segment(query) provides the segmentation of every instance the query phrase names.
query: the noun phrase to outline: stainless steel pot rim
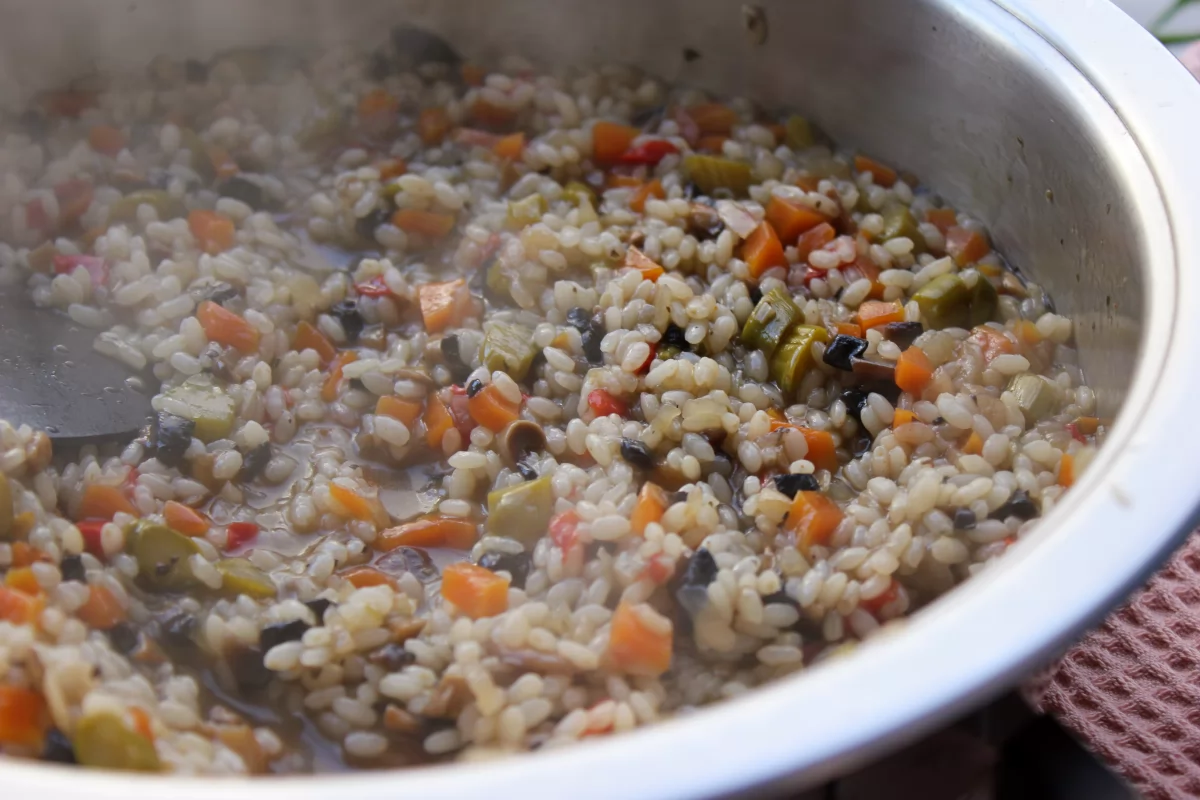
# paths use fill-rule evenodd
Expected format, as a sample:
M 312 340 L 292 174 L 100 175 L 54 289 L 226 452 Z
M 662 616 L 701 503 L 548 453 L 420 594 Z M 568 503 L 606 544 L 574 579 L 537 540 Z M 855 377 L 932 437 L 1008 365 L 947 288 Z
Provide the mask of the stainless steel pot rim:
M 1096 462 L 1041 531 L 971 583 L 913 619 L 899 635 L 881 636 L 864 647 L 873 657 L 849 657 L 712 707 L 622 736 L 537 755 L 392 772 L 262 779 L 231 779 L 131 776 L 75 770 L 13 760 L 4 762 L 5 783 L 14 796 L 38 794 L 123 799 L 147 793 L 176 798 L 251 798 L 277 800 L 345 795 L 364 800 L 397 796 L 441 798 L 489 795 L 535 797 L 660 797 L 720 795 L 762 784 L 804 769 L 804 784 L 817 782 L 918 734 L 989 696 L 1055 654 L 1055 648 L 1134 588 L 1191 529 L 1200 500 L 1200 487 L 1189 472 L 1171 469 L 1172 454 L 1200 452 L 1200 427 L 1186 422 L 1200 390 L 1200 373 L 1182 368 L 1200 349 L 1200 315 L 1182 313 L 1184 299 L 1200 295 L 1200 233 L 1189 222 L 1200 218 L 1200 159 L 1195 152 L 1194 131 L 1200 128 L 1200 87 L 1153 38 L 1109 2 L 1085 0 L 935 0 L 943 7 L 997 33 L 1007 45 L 1025 49 L 1050 77 L 1070 90 L 1118 153 L 1118 162 L 1148 225 L 1145 235 L 1147 261 L 1157 270 L 1148 290 L 1141 358 L 1120 418 Z

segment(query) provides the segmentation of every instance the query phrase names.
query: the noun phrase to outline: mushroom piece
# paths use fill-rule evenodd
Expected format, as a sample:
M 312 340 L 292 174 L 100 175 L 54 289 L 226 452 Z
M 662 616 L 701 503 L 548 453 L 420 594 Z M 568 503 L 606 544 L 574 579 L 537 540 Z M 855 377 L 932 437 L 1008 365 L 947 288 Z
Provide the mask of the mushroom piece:
M 531 453 L 539 453 L 545 448 L 546 444 L 545 434 L 540 426 L 530 420 L 517 420 L 507 426 L 499 437 L 499 452 L 509 466 L 514 467 Z

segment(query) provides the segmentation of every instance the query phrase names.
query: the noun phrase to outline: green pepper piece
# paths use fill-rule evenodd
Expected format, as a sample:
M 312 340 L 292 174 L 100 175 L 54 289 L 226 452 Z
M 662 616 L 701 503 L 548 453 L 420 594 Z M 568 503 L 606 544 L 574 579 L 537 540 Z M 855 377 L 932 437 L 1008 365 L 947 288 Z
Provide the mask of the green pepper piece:
M 813 363 L 811 352 L 812 345 L 817 341 L 828 342 L 829 336 L 826 328 L 806 325 L 799 325 L 790 333 L 777 349 L 770 361 L 770 371 L 782 391 L 790 394 L 797 390 Z
M 769 359 L 791 330 L 803 316 L 801 311 L 787 292 L 780 288 L 774 288 L 764 294 L 745 323 L 742 333 L 742 342 L 746 347 L 761 350 Z
M 510 279 L 505 273 L 498 258 L 493 258 L 486 268 L 485 281 L 490 294 L 490 299 L 507 302 L 511 301 L 511 294 L 509 289 Z
M 727 190 L 736 196 L 746 194 L 752 182 L 752 172 L 749 164 L 722 157 L 698 154 L 689 154 L 684 159 L 684 168 L 690 179 L 705 194 L 711 195 L 718 190 Z
M 997 312 L 999 299 L 997 290 L 986 276 L 981 273 L 971 291 L 970 314 L 970 325 L 974 327 L 985 323 L 994 319 Z
M 136 222 L 138 208 L 144 204 L 153 207 L 160 221 L 168 221 L 186 215 L 186 209 L 181 201 L 165 191 L 156 189 L 145 189 L 132 192 L 116 201 L 110 206 L 108 224 Z
M 91 713 L 78 722 L 72 740 L 72 744 L 78 763 L 85 766 L 128 771 L 157 772 L 162 768 L 153 743 L 145 737 L 129 728 L 117 714 L 112 712 Z
M 13 495 L 9 480 L 4 474 L 0 472 L 0 539 L 7 539 L 11 537 L 15 518 Z
M 480 360 L 490 371 L 504 371 L 516 381 L 521 382 L 528 373 L 537 350 L 533 340 L 533 332 L 521 325 L 499 322 L 494 322 L 488 327 L 482 344 Z
M 580 181 L 572 181 L 567 183 L 563 191 L 563 197 L 573 205 L 579 206 L 586 201 L 595 206 L 597 200 L 597 196 L 594 190 L 588 185 Z
M 880 238 L 884 240 L 900 237 L 907 237 L 913 242 L 915 251 L 923 251 L 926 247 L 924 238 L 920 232 L 918 223 L 908 206 L 897 202 L 886 205 L 882 211 L 883 227 Z
M 221 593 L 231 597 L 245 595 L 255 599 L 265 599 L 277 597 L 277 587 L 268 574 L 253 565 L 249 560 L 242 558 L 226 558 L 217 561 L 214 566 L 222 576 Z
M 537 479 L 501 489 L 491 491 L 488 495 L 488 509 L 487 530 L 491 533 L 510 537 L 531 546 L 545 533 L 553 514 L 554 498 L 550 475 L 543 475 Z
M 660 344 L 656 354 L 656 360 L 669 360 L 678 356 L 683 352 L 678 346 L 672 345 L 664 345 Z
M 506 222 L 510 228 L 520 229 L 540 222 L 547 211 L 547 204 L 545 198 L 539 194 L 532 194 L 520 200 L 509 201 Z
M 1056 411 L 1062 399 L 1060 387 L 1055 382 L 1041 375 L 1024 374 L 1015 376 L 1010 380 L 1007 390 L 1013 394 L 1029 425 L 1035 424 Z
M 194 435 L 202 441 L 209 442 L 227 437 L 232 431 L 236 415 L 234 400 L 206 376 L 195 376 L 155 398 L 154 406 L 157 411 L 165 411 L 195 422 Z
M 156 592 L 185 592 L 201 585 L 193 572 L 190 562 L 191 556 L 200 552 L 198 545 L 191 539 L 162 524 L 138 521 L 131 532 L 132 544 L 131 552 L 138 563 L 140 580 L 150 590 Z
M 949 273 L 937 277 L 913 294 L 913 298 L 917 303 L 923 316 L 932 328 L 965 327 L 969 323 L 971 292 L 957 274 Z
M 790 115 L 785 123 L 785 141 L 788 147 L 794 151 L 810 148 L 815 144 L 815 139 L 811 125 L 807 119 L 798 115 Z

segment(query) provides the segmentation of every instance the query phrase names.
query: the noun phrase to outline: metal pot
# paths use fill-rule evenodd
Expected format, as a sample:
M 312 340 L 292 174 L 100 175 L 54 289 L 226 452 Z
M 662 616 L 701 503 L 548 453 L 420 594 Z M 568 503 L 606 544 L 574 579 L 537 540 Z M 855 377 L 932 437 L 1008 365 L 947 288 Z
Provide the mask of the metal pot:
M 229 45 L 375 39 L 400 19 L 427 25 L 478 61 L 515 50 L 550 63 L 631 62 L 665 77 L 805 110 L 842 143 L 869 151 L 918 174 L 953 203 L 987 221 L 1002 252 L 1048 290 L 1075 322 L 1082 363 L 1106 413 L 1120 413 L 1107 444 L 1079 484 L 1030 537 L 999 563 L 914 618 L 902 633 L 874 639 L 853 655 L 724 703 L 632 734 L 536 755 L 394 773 L 246 780 L 129 777 L 5 760 L 0 772 L 12 796 L 290 800 L 345 795 L 364 800 L 392 797 L 532 796 L 627 797 L 721 795 L 783 782 L 793 788 L 827 779 L 916 736 L 1020 680 L 1117 603 L 1167 555 L 1194 522 L 1200 487 L 1173 456 L 1200 452 L 1200 426 L 1189 423 L 1200 380 L 1190 361 L 1200 350 L 1200 317 L 1186 305 L 1200 294 L 1200 159 L 1193 144 L 1200 125 L 1200 86 L 1137 25 L 1104 0 L 839 0 L 767 0 L 754 8 L 722 0 L 610 0 L 604 3 L 539 0 L 345 3 L 283 0 L 130 3 L 106 0 L 64 6 L 9 0 L 0 4 L 0 96 L 12 100 L 98 66 L 140 68 L 154 52 L 202 56 Z

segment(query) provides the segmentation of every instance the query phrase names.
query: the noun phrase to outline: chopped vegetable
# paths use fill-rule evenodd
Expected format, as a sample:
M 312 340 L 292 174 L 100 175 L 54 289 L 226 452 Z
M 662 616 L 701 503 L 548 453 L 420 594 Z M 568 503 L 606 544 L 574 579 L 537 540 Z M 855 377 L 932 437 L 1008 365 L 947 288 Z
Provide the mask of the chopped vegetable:
M 206 253 L 213 255 L 223 252 L 231 248 L 234 243 L 236 229 L 232 220 L 224 215 L 211 211 L 199 209 L 190 212 L 188 216 L 188 223 L 189 229 L 198 244 Z
M 426 430 L 426 444 L 433 448 L 441 448 L 442 440 L 446 433 L 454 428 L 454 420 L 449 410 L 436 394 L 429 398 L 424 417 L 424 422 Z
M 41 593 L 42 589 L 31 567 L 27 565 L 11 567 L 4 579 L 4 585 L 12 589 L 18 590 L 30 595 L 36 595 Z
M 89 146 L 97 152 L 114 158 L 127 145 L 127 140 L 123 132 L 118 128 L 107 125 L 96 125 L 89 130 L 88 137 Z
M 158 772 L 162 767 L 152 741 L 126 724 L 117 714 L 105 711 L 88 714 L 77 724 L 72 741 L 78 762 L 83 766 L 129 771 Z
M 956 226 L 952 226 L 945 231 L 946 243 L 946 251 L 960 267 L 975 263 L 988 254 L 991 248 L 986 239 L 980 232 L 966 229 Z
M 371 566 L 362 565 L 362 566 L 353 567 L 340 573 L 341 577 L 357 588 L 362 588 L 387 585 L 395 589 L 398 585 L 396 580 L 390 576 Z
M 403 546 L 427 548 L 434 547 L 448 547 L 460 550 L 469 550 L 475 543 L 478 538 L 476 524 L 470 520 L 446 515 L 434 514 L 380 531 L 372 545 L 374 549 L 383 552 L 389 552 Z
M 163 510 L 165 523 L 172 529 L 187 536 L 203 536 L 211 528 L 211 523 L 204 515 L 192 508 L 177 501 L 172 500 L 166 503 Z
M 525 148 L 525 135 L 522 131 L 500 138 L 493 147 L 493 151 L 499 158 L 514 160 L 520 159 Z
M 976 431 L 972 431 L 965 442 L 962 447 L 962 452 L 967 455 L 981 455 L 983 446 L 983 439 Z
M 548 525 L 548 533 L 551 540 L 564 554 L 578 544 L 579 537 L 578 528 L 580 519 L 577 513 L 572 509 L 552 516 Z
M 1055 412 L 1061 401 L 1061 390 L 1057 383 L 1041 375 L 1024 374 L 1014 376 L 1009 383 L 1007 389 L 1015 398 L 1019 407 L 1023 413 L 1027 424 L 1031 426 Z
M 478 562 L 480 566 L 493 572 L 506 571 L 511 577 L 511 585 L 517 588 L 524 588 L 531 563 L 531 555 L 525 552 L 519 553 L 506 553 L 495 551 L 489 551 L 481 556 Z
M 106 285 L 109 275 L 109 268 L 106 259 L 98 256 L 78 255 L 68 255 L 56 254 L 53 258 L 54 270 L 56 274 L 72 274 L 77 268 L 82 267 L 88 274 L 91 285 L 95 288 Z
M 520 229 L 540 222 L 547 211 L 547 204 L 545 199 L 541 194 L 535 193 L 518 200 L 509 200 L 507 207 L 506 225 L 514 229 Z
M 205 300 L 197 309 L 196 316 L 209 340 L 233 347 L 243 353 L 255 352 L 258 348 L 261 333 L 243 318 L 211 300 Z
M 739 122 L 738 114 L 732 109 L 724 105 L 716 103 L 706 103 L 687 107 L 686 112 L 696 125 L 701 134 L 718 134 L 727 136 L 731 134 L 734 126 Z
M 644 279 L 656 282 L 664 273 L 663 267 L 648 257 L 639 249 L 631 246 L 627 249 L 624 266 L 636 269 L 640 271 Z
M 843 519 L 843 512 L 834 502 L 819 492 L 803 491 L 797 493 L 784 524 L 786 529 L 795 535 L 800 551 L 806 554 L 814 546 L 827 544 Z
M 661 199 L 665 198 L 665 190 L 660 180 L 656 178 L 644 184 L 635 191 L 629 202 L 630 209 L 639 214 L 644 213 L 646 201 L 652 198 Z
M 494 130 L 507 128 L 511 126 L 516 116 L 516 111 L 511 108 L 490 102 L 481 96 L 477 96 L 470 108 L 470 114 L 473 121 L 486 128 Z
M 823 360 L 827 365 L 843 371 L 851 371 L 852 367 L 851 362 L 852 358 L 861 356 L 867 350 L 868 342 L 864 339 L 839 333 L 825 349 Z
M 590 205 L 594 206 L 597 200 L 596 192 L 593 188 L 585 183 L 576 180 L 572 180 L 567 183 L 563 191 L 563 198 L 573 205 L 579 206 L 586 202 Z
M 1001 331 L 987 326 L 979 326 L 974 329 L 968 340 L 978 345 L 982 354 L 985 364 L 989 364 L 996 356 L 1004 354 L 1011 354 L 1015 352 L 1015 343 Z
M 401 421 L 411 430 L 419 419 L 424 408 L 420 402 L 405 400 L 392 396 L 383 396 L 377 401 L 375 412 L 376 416 L 386 416 Z
M 386 524 L 388 517 L 378 498 L 365 496 L 353 490 L 336 483 L 329 483 L 329 489 L 331 497 L 340 507 L 342 516 L 364 521 L 374 522 L 378 524 Z
M 1070 488 L 1075 483 L 1075 471 L 1074 456 L 1069 453 L 1065 453 L 1061 459 L 1059 465 L 1057 480 L 1057 484 L 1065 488 Z
M 292 348 L 299 353 L 310 348 L 317 353 L 322 367 L 326 366 L 337 356 L 337 350 L 333 343 L 313 325 L 303 319 L 297 326 L 295 336 L 292 343 Z
M 1093 435 L 1098 431 L 1101 420 L 1097 417 L 1079 417 L 1074 422 L 1079 432 L 1084 435 Z
M 194 425 L 192 435 L 206 443 L 227 437 L 232 431 L 236 413 L 234 400 L 206 376 L 194 376 L 183 383 L 166 391 L 163 396 L 163 406 L 161 410 L 191 421 Z
M 41 744 L 50 724 L 50 718 L 44 698 L 34 689 L 0 683 L 0 745 L 14 745 L 28 747 L 36 747 Z
M 464 278 L 451 281 L 421 285 L 418 290 L 420 308 L 426 330 L 431 333 L 439 332 L 460 322 L 470 312 L 471 304 L 469 289 Z
M 674 596 L 681 607 L 693 617 L 708 606 L 707 588 L 716 578 L 719 572 L 715 559 L 707 549 L 701 547 L 691 556 L 674 592 Z
M 934 368 L 924 351 L 914 345 L 903 351 L 896 364 L 895 371 L 895 382 L 900 389 L 909 393 L 915 398 L 919 398 L 928 384 L 932 380 Z
M 537 350 L 534 340 L 533 331 L 519 324 L 496 321 L 489 324 L 484 337 L 479 361 L 490 371 L 501 371 L 506 373 L 516 381 L 523 381 L 528 374 Z
M 321 399 L 328 403 L 334 402 L 337 398 L 343 376 L 345 366 L 358 360 L 358 355 L 353 351 L 347 350 L 340 353 L 333 360 L 328 374 L 321 390 Z
M 787 267 L 788 263 L 781 242 L 771 222 L 763 221 L 743 244 L 740 257 L 745 261 L 752 279 L 760 278 L 767 270 L 777 267 Z
M 646 482 L 640 490 L 630 518 L 631 529 L 636 536 L 644 536 L 648 525 L 660 521 L 669 504 L 666 492 L 653 482 Z
M 551 475 L 545 475 L 536 479 L 489 492 L 487 500 L 488 504 L 487 530 L 491 533 L 511 537 L 531 546 L 545 533 L 553 512 L 554 498 Z
M 59 219 L 62 224 L 69 225 L 78 221 L 92 204 L 94 197 L 94 187 L 91 181 L 85 179 L 73 178 L 54 185 L 55 196 L 59 204 Z
M 592 131 L 593 141 L 593 155 L 596 162 L 603 165 L 617 163 L 641 132 L 636 128 L 621 124 L 604 121 L 600 121 L 594 124 Z
M 806 442 L 808 449 L 806 459 L 813 463 L 817 469 L 823 469 L 832 472 L 836 471 L 839 465 L 833 436 L 831 432 L 804 427 L 798 427 Z
M 917 252 L 926 248 L 924 238 L 920 233 L 919 226 L 909 207 L 901 203 L 897 202 L 886 205 L 882 211 L 883 226 L 880 239 L 887 240 L 899 237 L 909 238 L 913 242 Z
M 429 146 L 439 145 L 452 128 L 453 124 L 444 108 L 438 107 L 433 107 L 422 110 L 419 115 L 417 125 L 418 133 L 423 143 Z
M 893 429 L 916 421 L 916 416 L 911 410 L 905 409 L 896 409 L 893 416 L 892 425 Z
M 832 225 L 827 222 L 822 222 L 801 235 L 797 241 L 796 246 L 799 260 L 803 262 L 808 260 L 809 255 L 813 252 L 822 248 L 834 241 L 837 235 Z
M 480 566 L 463 562 L 459 562 L 447 566 L 443 571 L 441 590 L 442 597 L 451 603 L 462 612 L 473 619 L 492 617 L 504 612 L 508 607 L 508 596 L 509 580 Z
M 132 192 L 114 202 L 109 208 L 108 226 L 118 223 L 130 223 L 136 221 L 139 207 L 143 205 L 150 206 L 156 213 L 157 218 L 162 221 L 168 221 L 185 215 L 187 211 L 181 200 L 163 190 L 148 189 Z
M 629 674 L 654 677 L 665 673 L 671 666 L 673 643 L 673 627 L 670 621 L 645 603 L 635 605 L 622 600 L 613 615 L 610 630 L 607 658 L 614 668 Z
M 777 287 L 765 292 L 748 317 L 741 334 L 742 342 L 746 347 L 761 350 L 767 358 L 771 357 L 803 315 L 786 290 Z
M 638 145 L 631 147 L 621 155 L 619 161 L 624 164 L 643 165 L 655 166 L 668 155 L 678 154 L 679 150 L 675 145 L 666 140 L 650 140 Z
M 819 483 L 814 475 L 803 473 L 794 473 L 792 474 L 778 475 L 774 476 L 773 481 L 776 489 L 790 498 L 794 498 L 799 491 L 820 491 Z
M 468 400 L 468 410 L 471 417 L 477 423 L 496 433 L 500 432 L 509 424 L 519 418 L 520 410 L 520 405 L 509 401 L 495 385 L 489 384 Z
M 0 586 L 0 621 L 5 621 L 17 625 L 29 625 L 37 622 L 44 607 L 45 601 L 43 595 L 33 595 L 4 586 Z
M 721 154 L 723 151 L 725 142 L 729 141 L 729 136 L 719 135 L 707 135 L 700 137 L 695 146 L 695 150 L 702 153 Z
M 1024 489 L 1017 489 L 1006 501 L 989 515 L 989 519 L 1004 520 L 1010 517 L 1015 517 L 1021 520 L 1027 520 L 1032 519 L 1038 515 L 1038 509 Z
M 391 121 L 399 111 L 399 101 L 383 88 L 376 88 L 361 96 L 357 108 L 358 115 L 363 121 L 378 123 L 385 121 Z
M 239 549 L 244 545 L 256 538 L 259 532 L 259 527 L 256 523 L 248 521 L 230 522 L 226 527 L 226 536 L 225 551 L 233 551 Z
M 719 190 L 727 190 L 735 196 L 746 194 L 752 181 L 751 169 L 749 164 L 722 157 L 696 154 L 689 154 L 684 159 L 683 166 L 690 179 L 704 194 L 712 195 Z
M 100 484 L 90 484 L 85 488 L 78 511 L 78 519 L 94 518 L 111 520 L 115 514 L 121 512 L 135 516 L 137 512 L 120 487 Z
M 896 171 L 873 159 L 862 155 L 857 155 L 854 159 L 854 169 L 861 173 L 869 173 L 873 176 L 875 184 L 885 188 L 889 188 L 894 185 L 898 177 Z
M 628 409 L 626 404 L 605 390 L 597 388 L 588 394 L 588 405 L 597 416 L 606 416 L 615 414 L 621 417 L 628 417 Z
M 133 529 L 131 553 L 137 561 L 139 580 L 152 592 L 184 592 L 201 585 L 195 576 L 190 561 L 191 557 L 200 552 L 199 546 L 190 538 L 164 525 L 142 521 Z
M 773 195 L 767 205 L 765 219 L 776 231 L 781 241 L 786 245 L 795 244 L 801 235 L 828 220 L 826 216 L 807 206 L 780 198 Z
M 883 326 L 882 331 L 884 338 L 893 342 L 902 349 L 909 347 L 924 331 L 923 325 L 918 322 L 894 322 Z
M 857 318 L 864 331 L 891 323 L 905 321 L 905 315 L 903 307 L 897 302 L 889 302 L 868 300 L 860 305 L 857 314 Z
M 417 234 L 433 241 L 439 241 L 447 236 L 453 230 L 455 223 L 455 217 L 449 214 L 413 209 L 400 209 L 394 213 L 391 219 L 392 224 L 409 234 Z
M 957 214 L 953 209 L 947 208 L 936 208 L 927 210 L 926 215 L 926 220 L 944 234 L 957 223 Z
M 827 342 L 829 337 L 826 328 L 806 325 L 797 325 L 785 338 L 770 359 L 770 372 L 782 391 L 789 394 L 796 391 L 813 363 L 811 353 L 812 346 L 816 341 Z
M 76 612 L 78 618 L 90 628 L 97 630 L 110 630 L 127 619 L 127 612 L 113 593 L 104 584 L 93 584 L 88 587 L 88 598 L 85 602 Z
M 242 558 L 225 558 L 217 561 L 214 566 L 222 578 L 221 593 L 227 596 L 235 597 L 244 595 L 256 599 L 267 599 L 276 597 L 278 590 L 268 574 L 252 564 L 249 560 Z

